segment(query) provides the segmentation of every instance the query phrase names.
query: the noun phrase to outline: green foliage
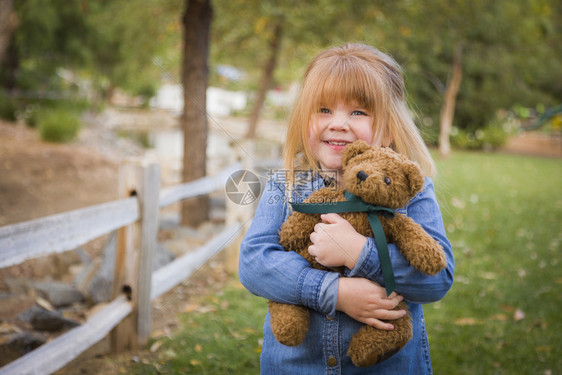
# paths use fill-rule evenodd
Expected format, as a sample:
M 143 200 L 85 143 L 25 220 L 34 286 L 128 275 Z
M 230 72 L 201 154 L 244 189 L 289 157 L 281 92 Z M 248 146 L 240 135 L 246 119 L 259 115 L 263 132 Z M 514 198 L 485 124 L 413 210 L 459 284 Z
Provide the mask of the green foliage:
M 497 117 L 484 127 L 473 131 L 469 131 L 457 128 L 453 128 L 451 132 L 451 145 L 455 148 L 465 150 L 482 150 L 491 151 L 496 150 L 505 145 L 511 135 L 517 131 L 518 125 L 512 117 L 512 115 L 500 117 Z
M 4 95 L 0 94 L 0 119 L 2 119 L 8 121 L 16 121 L 16 118 L 17 108 L 13 100 L 13 99 L 10 98 Z
M 561 37 L 556 21 L 560 13 L 560 5 L 548 0 L 525 0 L 516 2 L 504 0 L 490 2 L 480 1 L 448 0 L 444 1 L 397 1 L 384 8 L 386 17 L 375 27 L 383 27 L 387 36 L 384 46 L 392 52 L 405 69 L 408 86 L 413 101 L 425 116 L 430 116 L 437 127 L 445 89 L 450 78 L 454 50 L 459 45 L 463 46 L 462 64 L 463 76 L 456 103 L 454 123 L 456 127 L 471 133 L 486 126 L 493 118 L 498 109 L 512 107 L 514 103 L 519 102 L 526 106 L 534 106 L 541 101 L 549 105 L 556 104 L 561 95 L 560 88 L 545 77 L 549 76 L 556 82 L 560 82 L 562 69 L 560 52 L 549 45 Z
M 30 92 L 35 96 L 50 97 L 53 92 L 59 94 L 68 90 L 77 82 L 89 80 L 92 87 L 102 95 L 111 93 L 113 88 L 119 87 L 134 95 L 153 93 L 163 71 L 153 63 L 154 57 L 178 54 L 176 50 L 169 47 L 178 45 L 181 35 L 178 23 L 179 3 L 165 3 L 155 0 L 142 0 L 134 2 L 123 0 L 97 2 L 77 0 L 68 0 L 61 7 L 60 0 L 27 0 L 16 2 L 15 8 L 19 21 L 9 50 L 0 70 L 0 85 L 9 89 Z M 69 83 L 58 74 L 61 67 L 73 71 L 74 82 Z
M 180 49 L 174 48 L 180 44 L 181 32 L 179 21 L 181 12 L 180 2 L 171 2 L 163 3 L 157 0 L 142 0 L 133 2 L 126 0 L 118 0 L 109 2 L 91 3 L 91 12 L 88 18 L 89 25 L 94 30 L 89 41 L 91 61 L 89 66 L 94 78 L 100 87 L 110 92 L 113 87 L 119 87 L 135 95 L 146 95 L 148 87 L 152 91 L 164 72 L 152 61 L 157 57 L 163 59 L 176 59 Z
M 14 33 L 10 47 L 7 51 L 0 74 L 0 84 L 10 90 L 14 89 L 34 91 L 40 90 L 47 91 L 59 88 L 61 79 L 55 73 L 60 66 L 75 67 L 86 62 L 88 50 L 84 41 L 90 33 L 86 24 L 86 13 L 81 0 L 70 0 L 65 2 L 63 7 L 58 0 L 28 0 L 15 2 L 15 9 L 18 19 L 18 26 Z
M 44 99 L 20 99 L 18 102 L 18 117 L 26 123 L 29 127 L 36 128 L 39 122 L 40 117 L 51 110 L 63 110 L 74 114 L 78 117 L 84 111 L 92 109 L 92 105 L 86 100 L 76 100 Z
M 36 112 L 35 120 L 37 123 L 37 127 L 41 138 L 46 141 L 59 143 L 72 141 L 77 136 L 81 126 L 79 118 L 76 113 L 76 112 L 64 107 L 53 108 L 45 108 Z

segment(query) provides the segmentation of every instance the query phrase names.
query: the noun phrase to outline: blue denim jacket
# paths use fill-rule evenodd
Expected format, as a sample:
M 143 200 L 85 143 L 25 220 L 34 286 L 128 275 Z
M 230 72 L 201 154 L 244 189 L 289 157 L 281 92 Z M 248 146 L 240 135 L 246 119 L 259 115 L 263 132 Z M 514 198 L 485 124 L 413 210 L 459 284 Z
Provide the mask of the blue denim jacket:
M 268 313 L 265 320 L 263 346 L 261 356 L 261 374 L 307 374 L 431 374 L 432 370 L 423 313 L 421 304 L 437 301 L 443 298 L 453 283 L 454 260 L 451 246 L 446 237 L 439 207 L 435 197 L 433 182 L 427 177 L 423 190 L 405 207 L 397 211 L 412 218 L 442 245 L 447 257 L 447 267 L 435 276 L 427 276 L 412 268 L 393 243 L 388 245 L 396 283 L 396 292 L 402 295 L 409 306 L 413 321 L 413 337 L 401 351 L 386 361 L 368 368 L 355 367 L 346 353 L 352 336 L 362 324 L 336 309 L 337 293 L 339 273 L 312 269 L 306 260 L 294 252 L 286 252 L 279 244 L 278 231 L 290 213 L 290 206 L 287 202 L 284 183 L 270 179 L 266 185 L 252 223 L 241 245 L 239 272 L 240 281 L 251 293 L 274 301 L 307 306 L 311 309 L 311 321 L 309 331 L 304 342 L 296 347 L 289 347 L 278 343 L 272 333 Z M 348 271 L 346 276 L 367 278 L 384 286 L 376 245 L 373 238 L 368 238 L 354 269 Z M 324 185 L 321 178 L 318 183 L 297 190 L 297 195 L 306 197 L 316 188 Z

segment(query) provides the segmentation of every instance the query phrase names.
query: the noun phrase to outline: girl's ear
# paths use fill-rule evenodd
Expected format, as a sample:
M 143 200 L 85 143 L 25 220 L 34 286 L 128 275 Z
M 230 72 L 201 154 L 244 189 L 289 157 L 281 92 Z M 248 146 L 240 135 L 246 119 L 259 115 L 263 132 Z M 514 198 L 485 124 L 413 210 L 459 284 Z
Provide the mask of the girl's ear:
M 342 156 L 342 164 L 344 168 L 349 161 L 356 156 L 361 154 L 370 149 L 372 147 L 365 142 L 361 140 L 356 141 L 347 145 L 344 150 Z

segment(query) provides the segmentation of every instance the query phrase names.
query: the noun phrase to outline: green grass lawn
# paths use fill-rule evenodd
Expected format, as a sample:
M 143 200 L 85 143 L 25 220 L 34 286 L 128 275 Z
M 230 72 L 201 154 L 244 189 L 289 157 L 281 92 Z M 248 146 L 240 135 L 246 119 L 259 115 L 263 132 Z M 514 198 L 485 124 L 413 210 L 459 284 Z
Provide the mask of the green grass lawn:
M 425 307 L 433 363 L 436 374 L 560 374 L 562 370 L 562 276 L 560 258 L 562 243 L 562 161 L 501 154 L 456 153 L 449 159 L 438 162 L 439 175 L 436 181 L 439 199 L 449 238 L 452 242 L 456 261 L 455 282 L 450 292 L 442 301 Z
M 562 161 L 501 154 L 458 153 L 448 159 L 438 161 L 439 176 L 435 179 L 437 192 L 448 234 L 453 246 L 456 261 L 455 282 L 449 294 L 441 301 L 424 307 L 435 374 L 562 374 L 562 277 L 560 258 L 562 241 Z M 265 300 L 249 295 L 234 278 L 221 293 L 203 298 L 198 308 L 188 313 L 181 313 L 181 326 L 172 338 L 160 339 L 151 343 L 158 355 L 152 360 L 137 364 L 134 370 L 136 374 L 259 374 L 259 356 L 262 325 L 267 306 Z

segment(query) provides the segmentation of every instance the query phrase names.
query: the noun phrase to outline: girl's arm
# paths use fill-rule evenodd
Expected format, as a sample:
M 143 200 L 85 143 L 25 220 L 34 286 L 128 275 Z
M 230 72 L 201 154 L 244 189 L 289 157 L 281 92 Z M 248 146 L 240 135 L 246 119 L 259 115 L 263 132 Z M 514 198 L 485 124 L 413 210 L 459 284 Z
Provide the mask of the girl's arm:
M 327 297 L 327 290 L 336 291 L 339 277 L 337 273 L 323 271 L 312 269 L 307 261 L 295 252 L 287 252 L 279 244 L 279 231 L 286 218 L 289 205 L 286 201 L 285 189 L 283 183 L 276 182 L 270 179 L 263 192 L 251 226 L 241 244 L 239 267 L 239 279 L 246 288 L 254 294 L 277 302 L 303 305 L 329 315 L 335 315 L 336 299 Z
M 416 303 L 425 303 L 434 302 L 443 298 L 453 284 L 454 260 L 451 245 L 446 237 L 440 210 L 435 196 L 433 182 L 427 177 L 424 190 L 417 195 L 407 207 L 406 214 L 423 227 L 425 231 L 441 244 L 447 259 L 447 267 L 435 276 L 428 276 L 411 267 L 395 245 L 389 243 L 388 248 L 394 273 L 396 285 L 396 292 L 404 296 L 405 300 Z M 354 267 L 349 273 L 349 277 L 364 277 L 384 285 L 377 249 L 373 238 L 368 238 Z

